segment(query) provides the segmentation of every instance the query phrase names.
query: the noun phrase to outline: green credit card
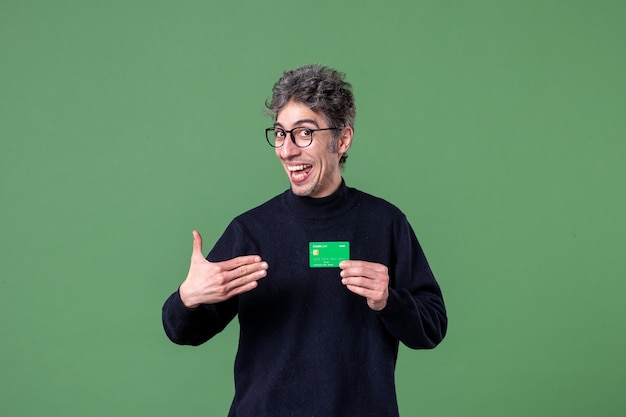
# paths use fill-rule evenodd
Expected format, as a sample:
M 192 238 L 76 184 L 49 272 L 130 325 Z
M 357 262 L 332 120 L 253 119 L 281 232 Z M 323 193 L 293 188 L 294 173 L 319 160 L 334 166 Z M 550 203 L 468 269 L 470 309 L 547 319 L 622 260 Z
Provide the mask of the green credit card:
M 350 259 L 350 246 L 349 242 L 309 242 L 309 263 L 311 268 L 329 268 L 338 267 L 341 261 Z

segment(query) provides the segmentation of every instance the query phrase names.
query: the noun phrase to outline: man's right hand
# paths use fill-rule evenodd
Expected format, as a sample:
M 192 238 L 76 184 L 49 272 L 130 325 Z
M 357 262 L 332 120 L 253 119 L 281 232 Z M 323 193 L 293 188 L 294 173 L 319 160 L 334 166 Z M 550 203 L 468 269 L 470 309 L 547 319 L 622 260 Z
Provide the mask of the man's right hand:
M 190 268 L 186 278 L 179 288 L 180 297 L 185 306 L 192 309 L 202 304 L 211 304 L 224 301 L 242 293 L 249 291 L 257 287 L 257 281 L 267 275 L 268 265 L 257 255 L 242 256 L 221 262 L 213 263 L 206 260 L 202 252 L 202 239 L 200 233 L 194 230 L 193 234 L 194 240 Z

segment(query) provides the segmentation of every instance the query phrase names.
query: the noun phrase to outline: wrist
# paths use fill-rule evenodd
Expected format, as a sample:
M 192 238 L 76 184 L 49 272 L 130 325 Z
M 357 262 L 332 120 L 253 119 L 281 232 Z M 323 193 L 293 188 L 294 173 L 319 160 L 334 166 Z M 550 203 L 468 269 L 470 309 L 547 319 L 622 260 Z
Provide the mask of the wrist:
M 186 290 L 185 283 L 183 283 L 179 288 L 179 296 L 182 303 L 186 308 L 190 309 L 194 309 L 198 307 L 199 303 L 194 302 L 193 298 L 190 295 Z

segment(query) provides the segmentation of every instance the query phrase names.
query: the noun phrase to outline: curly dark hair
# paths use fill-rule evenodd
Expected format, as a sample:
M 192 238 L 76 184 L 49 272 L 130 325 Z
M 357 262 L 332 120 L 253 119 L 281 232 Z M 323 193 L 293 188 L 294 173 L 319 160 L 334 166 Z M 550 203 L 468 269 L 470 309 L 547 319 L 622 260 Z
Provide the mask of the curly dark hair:
M 330 127 L 344 128 L 349 125 L 353 130 L 356 114 L 355 102 L 351 84 L 344 80 L 345 74 L 319 64 L 314 64 L 301 67 L 294 70 L 285 71 L 279 80 L 274 84 L 272 98 L 267 100 L 265 104 L 268 110 L 268 114 L 275 119 L 279 111 L 291 100 L 303 103 L 318 114 L 322 115 Z M 347 158 L 347 154 L 343 154 L 339 162 L 342 166 Z M 333 136 L 333 146 L 338 136 Z

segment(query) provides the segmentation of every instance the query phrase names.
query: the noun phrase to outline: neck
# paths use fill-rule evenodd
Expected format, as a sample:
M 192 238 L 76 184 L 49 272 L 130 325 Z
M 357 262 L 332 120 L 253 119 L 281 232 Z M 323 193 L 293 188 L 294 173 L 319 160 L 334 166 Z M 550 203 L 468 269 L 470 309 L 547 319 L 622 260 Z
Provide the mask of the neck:
M 355 196 L 353 190 L 347 187 L 342 180 L 336 190 L 331 194 L 321 197 L 305 197 L 296 195 L 290 190 L 284 194 L 286 203 L 292 211 L 297 217 L 311 219 L 326 219 L 342 213 L 352 207 Z

